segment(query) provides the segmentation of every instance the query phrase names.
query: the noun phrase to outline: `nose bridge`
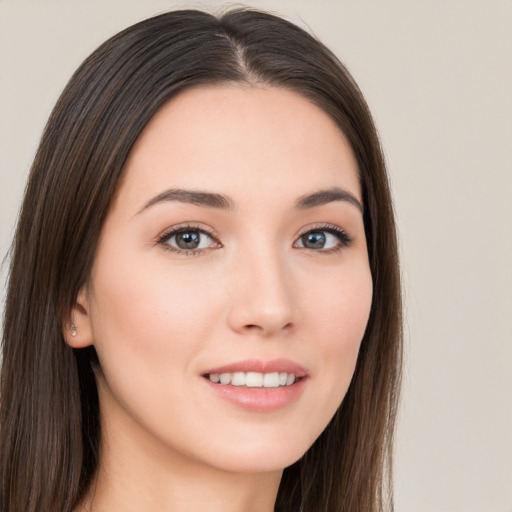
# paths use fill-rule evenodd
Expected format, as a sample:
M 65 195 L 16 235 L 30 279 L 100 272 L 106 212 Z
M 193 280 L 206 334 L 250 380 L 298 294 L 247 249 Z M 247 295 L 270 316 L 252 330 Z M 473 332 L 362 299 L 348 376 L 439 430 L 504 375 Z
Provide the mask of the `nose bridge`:
M 265 243 L 252 244 L 239 252 L 237 270 L 233 286 L 236 288 L 230 314 L 231 327 L 237 331 L 252 332 L 269 335 L 291 326 L 293 322 L 293 293 L 291 280 L 284 256 L 280 250 L 277 243 L 270 243 L 267 239 Z

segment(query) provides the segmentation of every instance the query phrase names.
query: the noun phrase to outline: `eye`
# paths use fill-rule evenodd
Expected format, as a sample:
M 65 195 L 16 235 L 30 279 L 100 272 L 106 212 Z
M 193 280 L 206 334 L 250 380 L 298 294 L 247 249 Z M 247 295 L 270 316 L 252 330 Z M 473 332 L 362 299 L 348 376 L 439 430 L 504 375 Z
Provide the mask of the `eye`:
M 350 237 L 345 231 L 338 227 L 329 225 L 309 230 L 302 234 L 295 243 L 294 247 L 302 248 L 326 252 L 335 252 L 349 246 L 352 241 Z
M 195 254 L 199 254 L 205 249 L 220 247 L 220 243 L 210 234 L 203 229 L 189 226 L 174 228 L 165 233 L 159 238 L 158 243 L 164 246 L 164 248 L 173 252 L 182 253 L 186 255 Z

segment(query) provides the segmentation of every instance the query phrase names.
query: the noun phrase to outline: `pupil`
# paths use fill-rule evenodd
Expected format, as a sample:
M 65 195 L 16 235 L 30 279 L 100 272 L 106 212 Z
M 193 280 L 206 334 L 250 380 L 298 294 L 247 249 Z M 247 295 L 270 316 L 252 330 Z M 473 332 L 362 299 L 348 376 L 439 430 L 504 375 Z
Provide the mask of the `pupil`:
M 176 234 L 176 242 L 179 248 L 184 249 L 193 249 L 197 248 L 200 242 L 200 235 L 196 232 L 184 232 Z
M 325 234 L 321 232 L 312 232 L 302 236 L 302 240 L 304 247 L 316 249 L 323 248 L 325 244 L 326 240 Z

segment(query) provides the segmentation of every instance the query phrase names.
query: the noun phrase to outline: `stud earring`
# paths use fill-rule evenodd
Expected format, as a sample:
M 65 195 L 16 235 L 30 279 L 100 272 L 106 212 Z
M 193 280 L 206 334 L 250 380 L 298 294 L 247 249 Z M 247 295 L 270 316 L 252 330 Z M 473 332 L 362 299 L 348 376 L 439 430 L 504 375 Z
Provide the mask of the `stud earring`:
M 72 337 L 76 337 L 78 333 L 76 325 L 73 323 L 70 324 L 71 335 Z

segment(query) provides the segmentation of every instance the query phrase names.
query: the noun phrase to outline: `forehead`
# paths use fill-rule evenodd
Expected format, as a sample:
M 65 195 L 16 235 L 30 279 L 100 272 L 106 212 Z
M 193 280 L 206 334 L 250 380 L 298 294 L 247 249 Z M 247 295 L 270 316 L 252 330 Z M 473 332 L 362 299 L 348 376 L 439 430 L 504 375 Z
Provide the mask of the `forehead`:
M 184 91 L 164 105 L 150 121 L 135 144 L 128 159 L 119 192 L 132 198 L 150 195 L 170 187 L 184 187 L 220 191 L 244 201 L 259 193 L 271 195 L 279 191 L 283 197 L 287 194 L 298 196 L 309 191 L 338 185 L 347 189 L 357 197 L 361 198 L 357 166 L 352 150 L 343 133 L 327 114 L 300 94 L 280 88 L 232 85 L 198 87 Z

